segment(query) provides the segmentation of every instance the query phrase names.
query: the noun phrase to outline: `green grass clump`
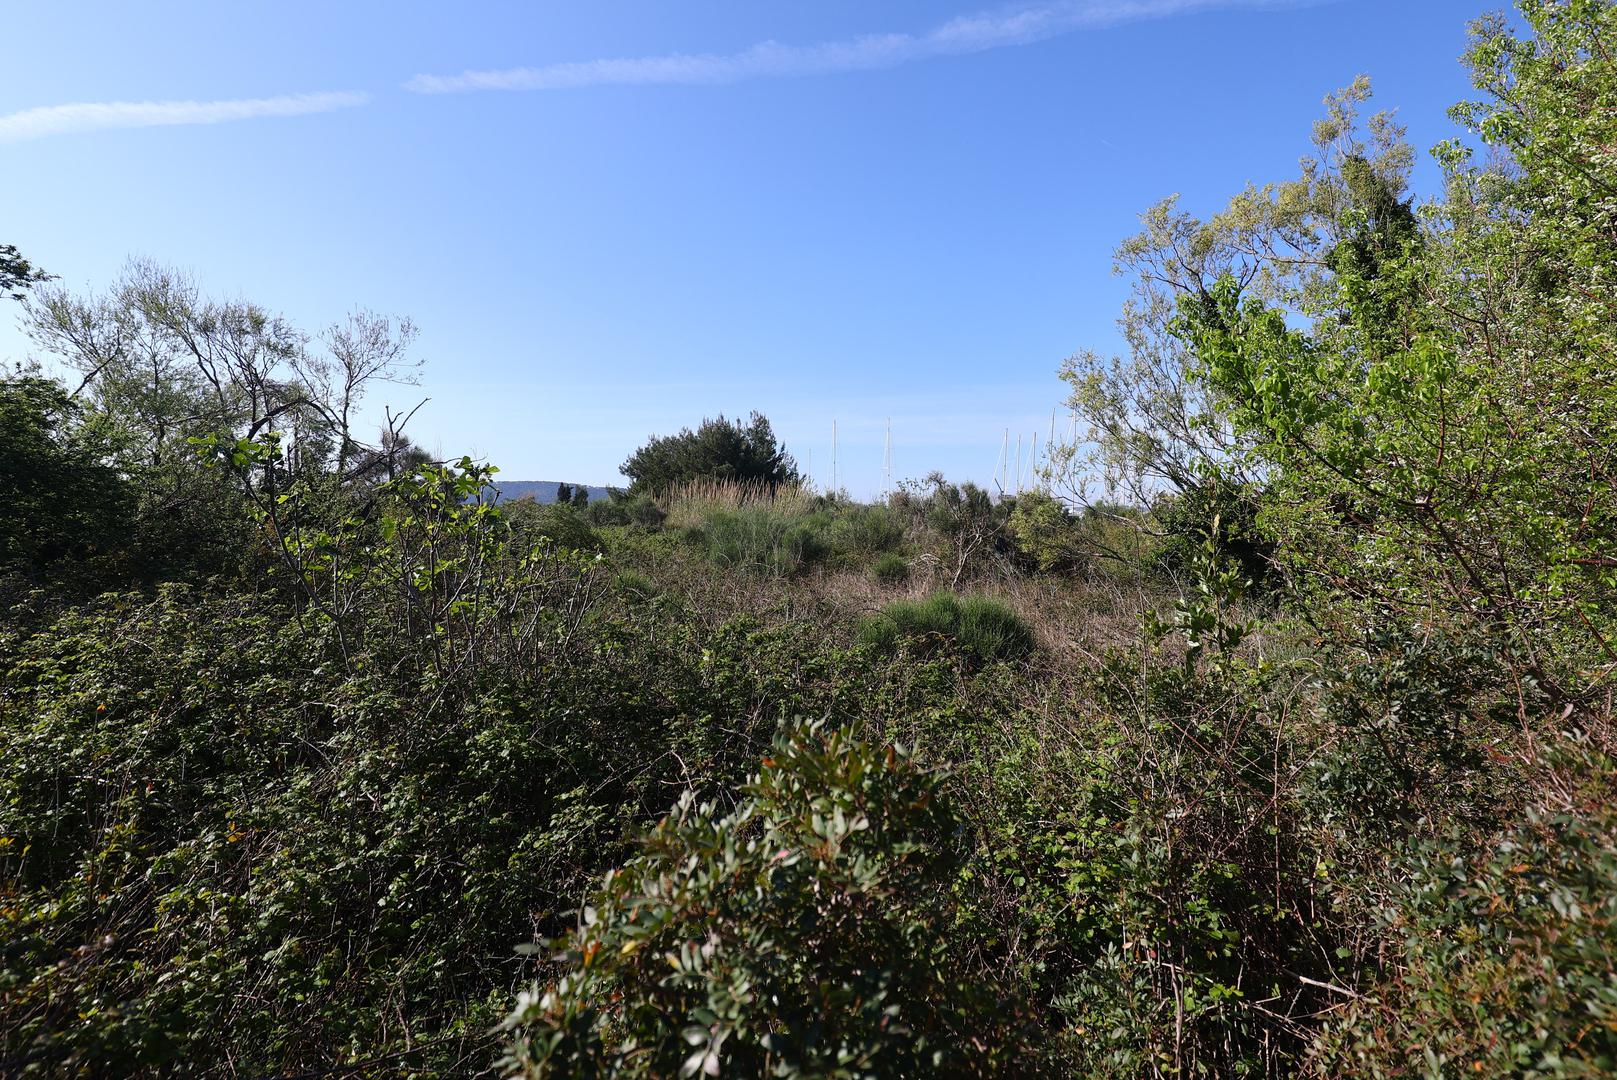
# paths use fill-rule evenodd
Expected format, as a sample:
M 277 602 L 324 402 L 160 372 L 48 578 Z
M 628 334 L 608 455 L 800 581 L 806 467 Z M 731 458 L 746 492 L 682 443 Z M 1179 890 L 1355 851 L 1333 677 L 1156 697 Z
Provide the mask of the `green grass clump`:
M 821 513 L 798 516 L 765 506 L 747 506 L 734 510 L 713 511 L 702 524 L 686 531 L 687 540 L 704 550 L 709 560 L 718 566 L 781 576 L 792 575 L 824 559 L 831 550 L 826 534 L 831 521 L 829 515 Z
M 838 552 L 855 560 L 893 551 L 903 542 L 906 530 L 906 519 L 897 511 L 885 506 L 853 506 L 841 510 L 829 530 L 829 540 Z
M 872 567 L 872 574 L 878 582 L 891 585 L 902 583 L 908 579 L 910 572 L 909 563 L 904 557 L 896 553 L 888 553 L 879 557 Z
M 897 601 L 888 605 L 882 613 L 866 620 L 861 626 L 858 640 L 883 652 L 894 653 L 904 648 L 919 652 L 951 648 L 982 662 L 1016 659 L 1029 654 L 1035 645 L 1031 626 L 1007 605 L 991 598 L 979 596 L 960 597 L 950 593 L 937 593 L 921 601 Z
M 615 591 L 631 601 L 644 601 L 652 599 L 659 595 L 659 590 L 647 577 L 632 570 L 623 570 L 616 574 L 613 583 Z

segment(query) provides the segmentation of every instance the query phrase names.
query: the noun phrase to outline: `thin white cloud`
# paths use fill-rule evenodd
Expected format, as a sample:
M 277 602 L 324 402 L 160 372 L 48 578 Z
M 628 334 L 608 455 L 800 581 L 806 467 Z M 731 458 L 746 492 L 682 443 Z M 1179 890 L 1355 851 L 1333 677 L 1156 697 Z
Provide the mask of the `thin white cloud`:
M 0 116 L 0 142 L 14 142 L 62 134 L 123 128 L 221 123 L 248 119 L 304 115 L 360 106 L 370 101 L 370 95 L 362 92 L 323 92 L 266 98 L 211 101 L 165 101 L 78 103 L 34 108 Z
M 558 63 L 549 66 L 463 72 L 458 75 L 416 75 L 405 87 L 419 93 L 446 93 L 491 90 L 554 90 L 609 85 L 723 84 L 750 80 L 890 68 L 915 60 L 975 53 L 1028 44 L 1079 31 L 1218 8 L 1279 6 L 1300 0 L 1059 0 L 960 16 L 921 33 L 889 33 L 801 46 L 767 41 L 731 54 L 685 54 Z

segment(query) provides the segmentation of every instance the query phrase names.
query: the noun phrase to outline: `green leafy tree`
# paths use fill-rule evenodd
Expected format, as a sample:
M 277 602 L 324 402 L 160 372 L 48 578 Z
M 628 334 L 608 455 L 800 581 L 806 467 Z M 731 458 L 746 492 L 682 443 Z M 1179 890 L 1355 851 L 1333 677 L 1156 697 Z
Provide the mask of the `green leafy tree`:
M 1225 387 L 1203 376 L 1194 345 L 1178 331 L 1183 312 L 1208 310 L 1219 281 L 1233 282 L 1240 292 L 1307 320 L 1331 321 L 1340 310 L 1339 273 L 1354 273 L 1376 290 L 1392 288 L 1378 280 L 1373 262 L 1394 257 L 1415 238 L 1416 224 L 1406 189 L 1413 152 L 1389 112 L 1360 116 L 1372 93 L 1367 77 L 1325 98 L 1325 115 L 1313 126 L 1312 151 L 1293 180 L 1248 188 L 1205 221 L 1179 208 L 1177 196 L 1158 203 L 1142 214 L 1142 231 L 1121 244 L 1114 255 L 1114 272 L 1133 276 L 1136 283 L 1117 323 L 1128 352 L 1116 358 L 1085 350 L 1066 361 L 1060 375 L 1070 388 L 1067 404 L 1085 426 L 1083 439 L 1053 452 L 1050 477 L 1076 504 L 1092 506 L 1102 498 L 1121 498 L 1137 506 L 1170 510 L 1149 523 L 1177 562 L 1211 535 L 1213 516 L 1222 515 L 1230 538 L 1230 522 L 1253 518 L 1270 465 L 1252 449 L 1253 433 L 1235 422 Z M 1390 295 L 1377 302 L 1382 328 L 1402 325 Z M 1265 569 L 1249 549 L 1232 552 L 1257 580 Z
M 37 572 L 66 559 L 116 552 L 126 544 L 134 493 L 120 473 L 108 463 L 108 447 L 101 431 L 84 421 L 78 406 L 59 383 L 35 375 L 23 374 L 0 380 L 0 503 L 7 509 L 0 516 L 0 564 Z
M 28 289 L 34 285 L 50 280 L 52 276 L 36 267 L 23 257 L 17 247 L 9 245 L 0 245 L 0 295 L 19 300 L 23 299 Z
M 695 432 L 687 428 L 675 435 L 653 438 L 628 458 L 620 470 L 632 480 L 630 492 L 660 495 L 700 477 L 748 482 L 773 487 L 801 482 L 794 458 L 778 442 L 768 419 L 755 411 L 746 424 L 723 417 L 703 420 Z
M 558 484 L 553 502 L 557 505 L 571 505 L 573 498 L 573 490 L 570 484 L 566 482 L 562 482 Z
M 107 435 L 109 450 L 137 493 L 132 539 L 154 574 L 190 567 L 234 568 L 252 550 L 235 535 L 246 515 L 243 498 L 271 503 L 296 487 L 301 493 L 300 512 L 339 519 L 354 501 L 373 500 L 377 485 L 406 472 L 423 457 L 402 435 L 403 420 L 391 414 L 378 445 L 366 445 L 354 433 L 356 411 L 375 384 L 410 380 L 415 366 L 406 358 L 414 327 L 359 311 L 315 338 L 250 302 L 209 300 L 191 280 L 152 264 L 135 262 L 105 295 L 78 295 L 56 286 L 37 290 L 28 303 L 27 326 L 35 343 L 79 378 L 70 395 Z M 276 453 L 231 459 L 227 471 L 205 469 L 196 451 L 197 438 L 222 446 L 275 442 Z
M 1509 152 L 1514 167 L 1478 169 L 1456 143 L 1438 148 L 1447 172 L 1448 198 L 1427 210 L 1418 243 L 1401 205 L 1373 194 L 1344 205 L 1329 274 L 1309 297 L 1314 320 L 1300 326 L 1292 311 L 1224 276 L 1203 295 L 1185 298 L 1176 327 L 1266 474 L 1273 507 L 1260 517 L 1298 575 L 1324 582 L 1369 610 L 1491 638 L 1515 672 L 1565 706 L 1578 701 L 1588 670 L 1617 656 L 1617 564 L 1607 540 L 1617 529 L 1617 479 L 1612 433 L 1617 430 L 1617 386 L 1610 377 L 1617 322 L 1611 223 L 1617 219 L 1617 161 L 1608 150 L 1617 138 L 1617 69 L 1607 48 L 1617 15 L 1610 3 L 1532 3 L 1521 9 L 1538 36 L 1524 43 L 1499 20 L 1482 21 L 1469 57 L 1484 101 L 1457 110 L 1480 138 Z

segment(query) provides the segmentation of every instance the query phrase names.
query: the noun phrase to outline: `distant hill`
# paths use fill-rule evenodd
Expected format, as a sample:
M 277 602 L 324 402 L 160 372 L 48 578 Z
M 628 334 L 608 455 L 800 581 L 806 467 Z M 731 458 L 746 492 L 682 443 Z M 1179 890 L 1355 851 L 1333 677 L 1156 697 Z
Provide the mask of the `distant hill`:
M 496 501 L 513 501 L 530 497 L 536 502 L 543 504 L 554 503 L 560 481 L 527 481 L 498 479 L 491 486 L 496 490 Z M 581 486 L 588 490 L 590 502 L 607 499 L 609 495 L 609 488 L 600 486 L 572 484 L 575 489 Z

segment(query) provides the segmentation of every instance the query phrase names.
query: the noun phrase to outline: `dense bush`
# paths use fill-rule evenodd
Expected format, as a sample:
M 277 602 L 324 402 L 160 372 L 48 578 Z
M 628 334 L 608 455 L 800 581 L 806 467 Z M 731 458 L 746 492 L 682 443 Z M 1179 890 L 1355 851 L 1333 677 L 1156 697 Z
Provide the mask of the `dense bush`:
M 1270 576 L 1274 546 L 1257 527 L 1258 496 L 1250 492 L 1232 490 L 1228 485 L 1214 481 L 1178 493 L 1159 497 L 1150 511 L 1162 536 L 1153 557 L 1158 568 L 1172 577 L 1186 576 L 1199 553 L 1211 544 L 1216 556 L 1233 564 L 1252 587 L 1261 588 Z
M 932 473 L 924 482 L 906 484 L 901 489 L 901 505 L 934 540 L 939 564 L 948 573 L 950 588 L 958 587 L 963 580 L 984 570 L 1006 546 L 1005 525 L 1010 508 L 1002 502 L 996 502 L 986 490 L 972 483 L 956 484 L 948 482 L 941 473 Z
M 604 613 L 596 565 L 543 541 L 527 549 L 496 507 L 467 500 L 485 481 L 478 470 L 430 470 L 390 487 L 379 523 L 285 537 L 304 591 L 220 592 L 214 587 L 167 586 L 155 599 L 125 594 L 0 635 L 0 737 L 9 749 L 0 785 L 0 913 L 8 930 L 0 956 L 0 1054 L 8 1071 L 120 1073 L 142 1068 L 279 1072 L 374 1066 L 450 1073 L 492 1056 L 489 1030 L 518 967 L 509 949 L 538 931 L 554 933 L 585 880 L 623 855 L 622 838 L 666 809 L 668 784 L 737 785 L 789 709 L 823 714 L 863 684 L 860 668 L 833 661 L 814 635 L 680 621 L 675 608 L 659 608 L 656 634 Z M 643 601 L 624 595 L 623 619 L 640 619 Z
M 904 649 L 921 655 L 938 650 L 953 651 L 979 662 L 1018 659 L 1034 648 L 1033 630 L 1016 612 L 998 600 L 981 596 L 960 597 L 950 593 L 937 593 L 921 601 L 895 601 L 860 625 L 859 641 L 886 653 Z
M 1017 551 L 1041 571 L 1070 568 L 1081 556 L 1081 548 L 1073 516 L 1061 502 L 1047 494 L 1034 491 L 1017 497 L 1007 520 L 1007 530 L 1014 539 Z
M 644 530 L 655 530 L 661 526 L 666 516 L 665 512 L 647 495 L 632 495 L 613 489 L 608 499 L 589 502 L 584 515 L 591 525 L 629 527 Z
M 868 747 L 842 731 L 809 729 L 784 735 L 730 812 L 687 795 L 645 840 L 643 853 L 609 876 L 592 895 L 575 935 L 559 942 L 563 972 L 550 986 L 525 993 L 506 1024 L 516 1030 L 511 1061 L 529 1075 L 968 1076 L 995 1074 L 1010 1063 L 1018 1025 L 1015 1013 L 1001 1008 L 990 987 L 972 980 L 941 932 L 949 923 L 956 825 L 933 781 L 895 750 Z
M 872 573 L 877 581 L 887 585 L 899 584 L 907 580 L 910 575 L 909 561 L 899 554 L 890 552 L 879 557 L 872 566 Z
M 33 576 L 47 575 L 65 559 L 85 560 L 126 552 L 137 497 L 136 490 L 107 460 L 110 448 L 106 432 L 84 422 L 82 410 L 58 383 L 38 376 L 22 375 L 0 380 L 0 501 L 7 509 L 0 521 L 0 570 L 11 569 Z
M 1420 845 L 1410 862 L 1410 883 L 1382 915 L 1398 948 L 1386 981 L 1350 1001 L 1347 1014 L 1329 1026 L 1322 1050 L 1324 1071 L 1377 1077 L 1460 1075 L 1555 1077 L 1605 1077 L 1617 1072 L 1617 811 L 1611 799 L 1617 784 L 1617 763 L 1597 749 L 1574 743 L 1559 749 L 1547 787 L 1559 795 L 1554 802 L 1536 801 L 1522 819 L 1477 851 L 1457 836 Z
M 570 503 L 538 504 L 529 498 L 502 505 L 503 514 L 520 536 L 536 539 L 542 537 L 562 548 L 581 551 L 591 551 L 602 547 L 602 540 L 591 524 L 592 516 Z
M 828 531 L 827 541 L 836 551 L 851 560 L 861 560 L 891 552 L 903 543 L 907 526 L 905 517 L 899 512 L 884 506 L 859 506 L 855 505 L 837 513 Z

